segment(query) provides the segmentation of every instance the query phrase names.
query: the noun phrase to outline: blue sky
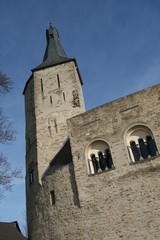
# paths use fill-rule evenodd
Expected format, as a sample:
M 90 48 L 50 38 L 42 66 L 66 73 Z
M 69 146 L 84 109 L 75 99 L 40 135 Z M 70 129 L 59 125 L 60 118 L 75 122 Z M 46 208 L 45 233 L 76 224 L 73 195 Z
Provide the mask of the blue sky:
M 22 93 L 25 83 L 31 74 L 30 70 L 40 64 L 42 61 L 46 45 L 46 39 L 45 32 L 49 25 L 50 20 L 59 31 L 61 43 L 68 57 L 76 57 L 80 72 L 84 83 L 83 90 L 86 107 L 87 110 L 123 96 L 156 84 L 160 82 L 160 0 L 68 0 L 0 0 L 0 70 L 8 75 L 14 83 L 14 88 L 11 93 L 0 97 L 0 104 L 3 108 L 5 113 L 13 122 L 14 127 L 17 131 L 16 140 L 13 144 L 4 146 L 0 145 L 0 149 L 8 158 L 12 165 L 23 169 L 23 179 L 16 180 L 13 192 L 5 194 L 5 198 L 0 203 L 0 221 L 11 221 L 18 220 L 20 226 L 24 223 L 25 195 L 25 129 L 24 106 L 24 98 Z

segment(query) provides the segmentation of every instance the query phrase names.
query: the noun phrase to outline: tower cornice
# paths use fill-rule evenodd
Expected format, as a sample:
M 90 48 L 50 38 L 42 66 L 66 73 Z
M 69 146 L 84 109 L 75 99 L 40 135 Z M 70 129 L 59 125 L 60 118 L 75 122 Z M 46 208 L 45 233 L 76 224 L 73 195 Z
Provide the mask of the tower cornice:
M 25 95 L 25 90 L 26 92 L 27 87 L 33 76 L 33 74 L 35 71 L 39 71 L 44 69 L 47 68 L 53 67 L 61 64 L 66 63 L 73 61 L 74 61 L 77 71 L 80 81 L 81 85 L 83 85 L 83 83 L 80 72 L 78 67 L 77 62 L 75 58 L 71 58 L 73 59 L 69 59 L 63 62 L 58 63 L 56 64 L 52 64 L 48 66 L 44 67 L 46 66 L 44 66 L 40 68 L 35 68 L 31 70 L 32 72 L 31 76 L 29 78 L 26 83 L 23 91 L 23 95 Z

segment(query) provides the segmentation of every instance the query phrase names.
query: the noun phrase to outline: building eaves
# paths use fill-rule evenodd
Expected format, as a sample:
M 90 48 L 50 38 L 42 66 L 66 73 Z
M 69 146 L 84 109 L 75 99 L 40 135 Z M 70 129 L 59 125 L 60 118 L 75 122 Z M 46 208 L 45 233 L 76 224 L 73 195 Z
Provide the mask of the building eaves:
M 73 59 L 66 58 L 62 58 L 57 61 L 54 60 L 50 61 L 43 62 L 35 68 L 31 70 L 33 71 L 32 72 L 39 70 L 40 70 L 51 67 L 61 64 L 69 62 L 75 60 Z

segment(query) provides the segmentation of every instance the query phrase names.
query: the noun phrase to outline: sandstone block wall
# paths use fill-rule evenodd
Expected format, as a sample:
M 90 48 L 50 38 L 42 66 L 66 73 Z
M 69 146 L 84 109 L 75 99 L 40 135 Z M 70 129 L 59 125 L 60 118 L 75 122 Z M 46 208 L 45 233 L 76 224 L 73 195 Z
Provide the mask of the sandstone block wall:
M 159 118 L 160 112 L 160 84 L 106 104 L 71 119 L 68 122 L 75 174 L 81 208 L 84 219 L 85 225 L 83 232 L 84 239 L 159 239 L 160 228 L 158 224 L 160 217 L 158 208 L 160 192 L 159 189 L 159 174 L 160 160 L 158 156 L 152 160 L 141 162 L 137 164 L 131 164 L 131 160 L 128 153 L 125 139 L 127 131 L 133 126 L 138 125 L 143 125 L 149 127 L 152 132 L 156 142 L 158 150 L 160 150 L 160 122 Z M 104 140 L 109 144 L 115 168 L 114 170 L 91 176 L 88 175 L 86 154 L 87 148 L 91 142 L 98 139 Z
M 44 228 L 41 229 L 41 235 L 40 239 L 72 240 L 77 239 L 82 240 L 89 239 L 100 240 L 133 239 L 137 240 L 148 239 L 159 239 L 160 228 L 159 223 L 160 214 L 159 209 L 159 199 L 160 195 L 159 190 L 160 158 L 158 157 L 157 159 L 140 164 L 132 165 L 133 168 L 126 174 L 122 176 L 118 176 L 115 170 L 103 174 L 97 175 L 93 182 L 93 177 L 89 177 L 88 181 L 85 183 L 84 188 L 88 195 L 85 199 L 80 197 L 82 196 L 79 192 L 80 208 L 74 204 L 73 197 L 73 190 L 71 186 L 69 166 L 65 166 L 46 178 L 43 183 L 43 189 L 45 194 L 42 198 L 45 200 L 40 211 L 43 211 L 44 216 L 43 218 Z M 50 202 L 50 192 L 54 189 L 55 193 L 55 205 L 52 206 Z
M 74 117 L 67 121 L 73 159 L 73 164 L 71 163 L 58 169 L 53 169 L 52 173 L 44 178 L 40 187 L 35 207 L 36 211 L 35 215 L 38 220 L 33 222 L 32 240 L 44 239 L 67 240 L 73 240 L 77 239 L 82 240 L 114 240 L 119 239 L 128 240 L 159 239 L 160 231 L 160 213 L 159 208 L 160 192 L 159 188 L 160 184 L 160 158 L 159 154 L 160 148 L 160 84 L 106 104 L 87 112 Z M 126 140 L 126 135 L 129 129 L 137 125 L 147 126 L 151 131 L 157 144 L 158 153 L 156 157 L 133 164 L 127 151 Z M 93 175 L 88 175 L 87 164 L 87 159 L 86 155 L 88 146 L 95 140 L 101 140 L 105 141 L 109 144 L 115 168 L 114 169 Z M 55 194 L 55 204 L 51 204 L 51 193 L 53 190 Z
M 34 72 L 34 99 L 35 103 L 36 125 L 37 150 L 38 149 L 37 155 L 39 178 L 39 182 L 41 178 L 44 171 L 57 152 L 58 152 L 68 135 L 66 120 L 71 117 L 81 113 L 85 111 L 84 103 L 83 98 L 81 87 L 81 83 L 78 75 L 74 61 L 66 63 Z M 79 104 L 74 105 L 73 101 L 74 99 L 73 94 L 73 90 L 77 93 Z
M 76 115 L 85 111 L 85 109 L 81 86 L 81 80 L 74 60 L 66 63 L 35 71 L 34 71 L 25 88 L 25 101 L 26 123 L 26 185 L 27 207 L 27 214 L 29 235 L 35 236 L 39 236 L 39 230 L 36 225 L 41 224 L 41 213 L 38 209 L 38 205 L 41 205 L 39 198 L 41 186 L 41 179 L 42 175 L 48 166 L 50 162 L 58 152 L 68 135 L 66 119 Z M 34 183 L 30 183 L 30 175 L 31 167 L 33 170 Z

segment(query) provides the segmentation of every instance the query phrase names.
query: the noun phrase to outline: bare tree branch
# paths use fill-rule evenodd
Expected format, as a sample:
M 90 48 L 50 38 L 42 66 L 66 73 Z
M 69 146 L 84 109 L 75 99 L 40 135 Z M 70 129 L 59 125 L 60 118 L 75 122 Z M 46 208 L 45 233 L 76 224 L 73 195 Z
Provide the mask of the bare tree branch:
M 7 191 L 11 191 L 13 184 L 12 184 L 14 179 L 20 177 L 21 177 L 21 169 L 13 168 L 12 167 L 8 161 L 6 157 L 5 158 L 1 152 L 0 155 L 0 201 L 4 195 L 4 192 Z M 12 124 L 7 117 L 3 115 L 2 109 L 0 106 L 0 144 L 6 144 L 11 142 L 15 140 L 15 130 L 13 130 L 12 125 Z M 12 88 L 12 83 L 10 79 L 4 74 L 0 71 L 0 94 L 4 94 L 9 92 Z
M 5 144 L 15 140 L 15 135 L 16 131 L 12 129 L 12 124 L 8 119 L 7 117 L 3 115 L 2 110 L 2 108 L 0 108 L 0 143 Z
M 4 74 L 0 71 L 0 94 L 4 94 L 9 92 L 12 88 L 13 84 L 11 80 L 9 79 L 11 78 L 9 78 Z
M 5 157 L 1 154 L 0 155 L 0 200 L 3 196 L 5 191 L 11 191 L 13 185 L 12 183 L 15 177 L 16 178 L 20 178 L 21 176 L 21 169 L 13 168 L 12 168 L 10 164 Z

